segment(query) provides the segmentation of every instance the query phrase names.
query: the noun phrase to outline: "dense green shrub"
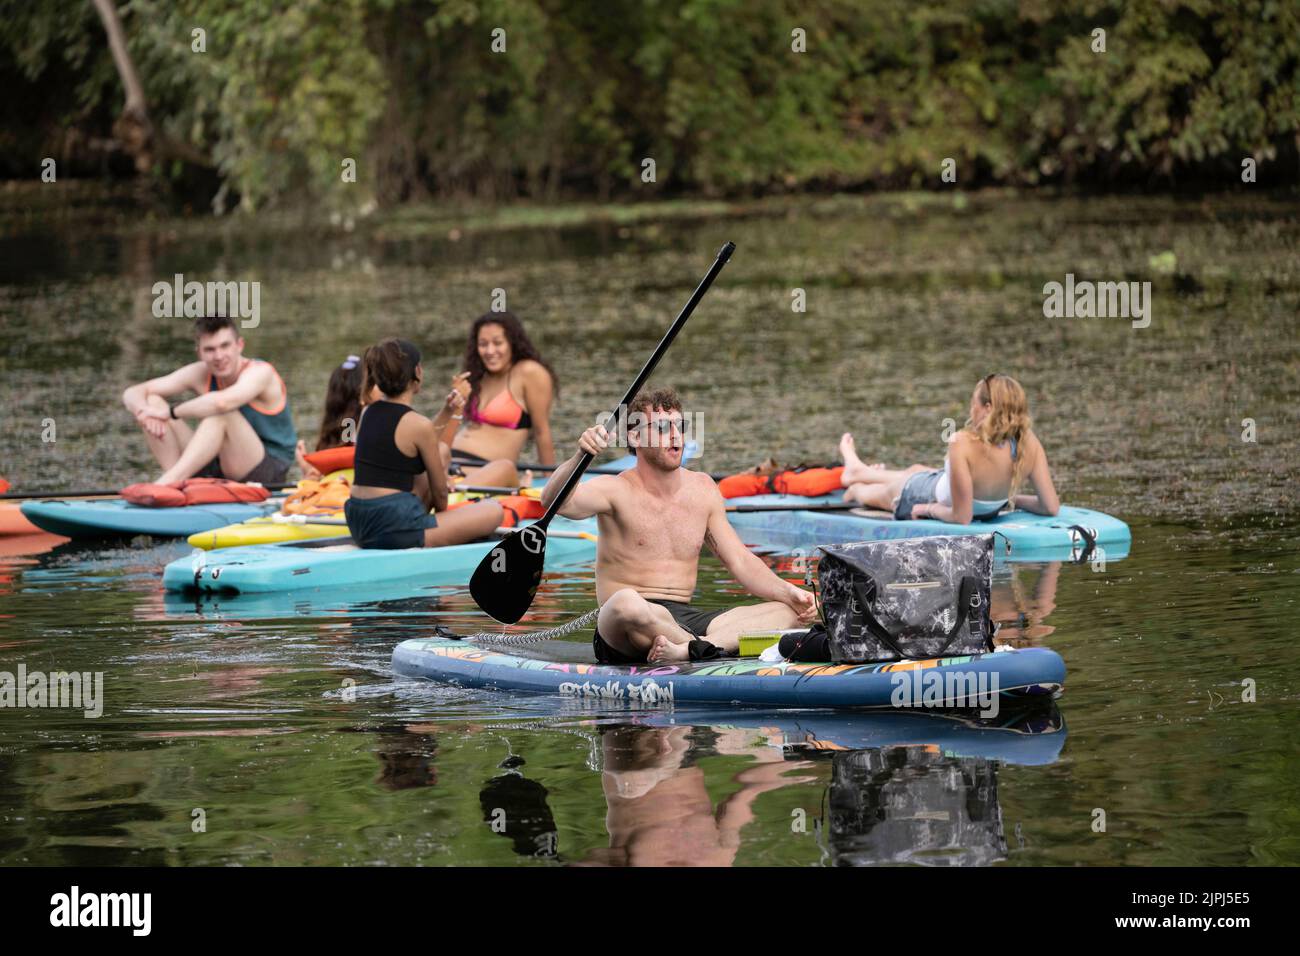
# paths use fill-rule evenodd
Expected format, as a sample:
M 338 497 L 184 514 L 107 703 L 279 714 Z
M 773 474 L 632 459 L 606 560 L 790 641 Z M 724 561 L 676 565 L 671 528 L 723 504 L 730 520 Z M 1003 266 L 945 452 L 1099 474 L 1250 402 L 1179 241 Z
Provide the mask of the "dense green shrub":
M 1300 4 L 1278 0 L 1091 0 L 820 0 L 443 0 L 132 0 L 118 5 L 158 128 L 206 153 L 247 207 L 286 198 L 339 204 L 464 195 L 483 198 L 743 193 L 808 188 L 937 184 L 942 159 L 953 158 L 962 183 L 1173 183 L 1177 177 L 1232 182 L 1247 155 L 1261 162 L 1260 182 L 1294 183 L 1300 115 Z M 34 176 L 41 156 L 62 155 L 90 172 L 92 146 L 106 139 L 123 98 L 98 19 L 87 0 L 0 0 L 0 80 L 5 83 L 0 170 L 11 176 Z M 357 187 L 339 189 L 342 158 L 359 162 Z M 207 30 L 207 53 L 191 52 L 191 29 Z M 641 162 L 654 158 L 658 181 L 642 183 Z M 807 52 L 791 51 L 795 29 L 806 31 Z M 495 29 L 505 30 L 505 53 L 490 49 Z M 1093 51 L 1095 29 L 1105 30 L 1105 53 Z

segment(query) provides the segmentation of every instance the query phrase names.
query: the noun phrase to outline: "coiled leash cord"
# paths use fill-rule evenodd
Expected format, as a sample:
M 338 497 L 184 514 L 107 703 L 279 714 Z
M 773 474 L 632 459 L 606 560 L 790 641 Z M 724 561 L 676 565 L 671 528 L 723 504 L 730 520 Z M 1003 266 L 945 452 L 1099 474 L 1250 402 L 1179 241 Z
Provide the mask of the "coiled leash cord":
M 480 632 L 457 638 L 479 644 L 493 644 L 504 646 L 518 647 L 564 637 L 588 626 L 595 621 L 600 610 L 598 606 L 566 623 L 542 630 L 511 634 L 505 634 L 494 632 Z

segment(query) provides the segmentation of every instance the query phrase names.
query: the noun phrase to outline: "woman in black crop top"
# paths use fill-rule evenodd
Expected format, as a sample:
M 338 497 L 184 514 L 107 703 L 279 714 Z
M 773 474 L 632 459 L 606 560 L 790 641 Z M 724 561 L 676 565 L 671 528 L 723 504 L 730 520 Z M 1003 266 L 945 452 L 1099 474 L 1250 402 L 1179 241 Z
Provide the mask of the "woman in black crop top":
M 379 397 L 364 407 L 357 432 L 354 483 L 344 511 L 352 538 L 363 548 L 391 549 L 440 546 L 470 542 L 490 535 L 503 521 L 502 506 L 492 501 L 475 502 L 447 513 L 448 489 L 448 459 L 438 439 L 452 418 L 464 405 L 464 398 L 454 390 L 433 422 L 413 410 L 410 403 L 421 386 L 423 374 L 418 348 L 404 340 L 389 338 L 366 350 L 363 360 L 362 396 L 371 396 L 375 387 Z

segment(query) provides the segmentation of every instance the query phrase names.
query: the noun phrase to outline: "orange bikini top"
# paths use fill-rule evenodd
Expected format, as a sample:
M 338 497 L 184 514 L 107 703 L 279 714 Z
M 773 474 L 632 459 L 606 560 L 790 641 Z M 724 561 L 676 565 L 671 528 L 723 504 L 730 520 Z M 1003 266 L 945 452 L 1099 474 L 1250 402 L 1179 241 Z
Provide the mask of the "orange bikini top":
M 477 395 L 471 400 L 466 409 L 466 417 L 471 421 L 482 424 L 487 424 L 509 429 L 530 429 L 532 424 L 530 415 L 514 398 L 510 391 L 508 374 L 506 385 L 499 393 L 480 410 Z

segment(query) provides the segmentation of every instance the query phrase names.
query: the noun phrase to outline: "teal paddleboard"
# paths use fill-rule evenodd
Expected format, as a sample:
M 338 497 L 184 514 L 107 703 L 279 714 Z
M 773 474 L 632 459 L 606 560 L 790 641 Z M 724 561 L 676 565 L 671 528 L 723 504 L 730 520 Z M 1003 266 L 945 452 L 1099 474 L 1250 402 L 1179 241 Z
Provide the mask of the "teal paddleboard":
M 497 545 L 495 540 L 443 547 L 384 550 L 358 548 L 349 538 L 341 537 L 232 548 L 214 552 L 200 551 L 169 563 L 164 570 L 164 588 L 171 592 L 204 591 L 245 594 L 367 587 L 377 585 L 390 586 L 404 582 L 425 584 L 442 582 L 464 584 L 486 554 Z M 595 521 L 574 522 L 559 518 L 552 521 L 546 548 L 547 566 L 595 557 Z M 579 533 L 590 537 L 568 537 Z
M 27 501 L 21 505 L 22 514 L 44 531 L 72 538 L 90 538 L 144 535 L 163 537 L 185 537 L 278 511 L 279 502 L 212 504 L 165 508 L 140 507 L 118 498 L 83 500 L 74 499 Z
M 852 510 L 813 510 L 819 505 L 839 503 L 840 495 L 809 497 L 786 495 L 764 495 L 729 499 L 727 507 L 774 510 L 742 510 L 728 512 L 729 521 L 747 543 L 801 546 L 945 535 L 998 534 L 994 550 L 1025 559 L 1049 560 L 1081 553 L 1092 542 L 1094 550 L 1099 547 L 1116 558 L 1127 555 L 1131 540 L 1130 528 L 1121 519 L 1085 508 L 1062 506 L 1056 516 L 1038 515 L 1023 511 L 1006 512 L 988 520 L 962 525 L 927 519 L 895 520 L 876 511 Z

